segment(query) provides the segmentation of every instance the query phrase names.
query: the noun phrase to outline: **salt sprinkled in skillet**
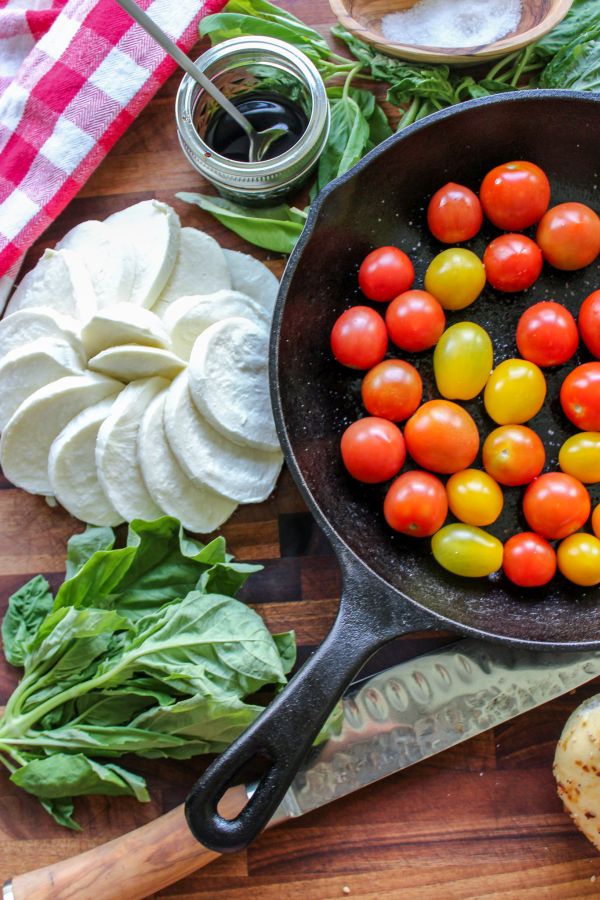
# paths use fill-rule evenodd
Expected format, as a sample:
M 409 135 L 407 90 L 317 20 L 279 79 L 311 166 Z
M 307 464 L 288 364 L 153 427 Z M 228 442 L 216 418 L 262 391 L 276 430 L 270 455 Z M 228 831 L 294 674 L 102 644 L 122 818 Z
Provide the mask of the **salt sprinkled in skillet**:
M 514 31 L 518 26 L 522 12 L 522 0 L 436 0 L 418 0 L 410 9 L 385 15 L 381 21 L 381 31 L 386 40 L 413 45 L 451 48 L 474 47 L 494 42 Z

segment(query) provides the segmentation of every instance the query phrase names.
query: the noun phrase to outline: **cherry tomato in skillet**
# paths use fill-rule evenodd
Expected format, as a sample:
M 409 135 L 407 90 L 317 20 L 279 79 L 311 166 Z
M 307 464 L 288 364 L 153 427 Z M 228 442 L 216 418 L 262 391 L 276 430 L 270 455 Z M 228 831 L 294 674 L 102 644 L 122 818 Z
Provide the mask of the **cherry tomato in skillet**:
M 567 579 L 577 585 L 587 587 L 597 585 L 600 581 L 600 541 L 597 537 L 584 533 L 577 533 L 565 538 L 558 547 L 557 556 L 559 570 Z
M 541 251 L 535 242 L 526 236 L 518 234 L 504 234 L 493 240 L 486 249 L 483 256 L 487 279 L 491 286 L 497 290 L 504 292 L 516 292 L 525 290 L 533 285 L 541 273 L 543 263 L 543 259 Z
M 493 349 L 491 339 L 485 330 L 474 322 L 461 322 L 448 327 L 440 339 L 433 354 L 434 373 L 438 391 L 444 398 L 464 400 L 472 399 L 483 390 L 493 366 Z
M 540 536 L 532 532 L 523 532 L 512 536 L 504 545 L 503 570 L 508 579 L 518 586 L 527 588 L 545 586 L 554 577 L 557 567 L 556 554 L 550 543 Z
M 477 526 L 484 526 L 489 525 L 496 521 L 502 511 L 504 500 L 502 491 L 497 482 L 486 473 L 476 469 L 467 469 L 451 475 L 446 486 L 450 510 L 455 517 L 464 523 Z
M 562 408 L 567 418 L 581 430 L 590 431 L 600 431 L 600 362 L 591 362 L 578 366 L 567 375 L 562 384 L 560 394 L 560 400 Z
M 466 577 L 485 577 L 501 568 L 503 556 L 503 545 L 498 539 L 481 528 L 460 523 L 447 525 L 433 535 L 431 543 L 433 556 L 442 567 L 455 574 Z
M 484 405 L 489 416 L 498 424 L 521 424 L 532 418 L 541 410 L 546 394 L 546 382 L 543 374 L 537 365 L 526 360 L 510 359 L 499 364 L 492 372 L 484 390 Z
M 518 350 L 525 359 L 543 367 L 560 365 L 569 360 L 577 350 L 579 338 L 576 322 L 568 309 L 556 302 L 540 302 L 527 309 L 522 315 L 517 326 L 516 339 Z
M 441 528 L 447 516 L 448 502 L 445 487 L 438 478 L 428 472 L 410 471 L 401 475 L 394 481 L 389 489 L 384 502 L 384 517 L 391 528 L 404 534 L 416 537 L 424 537 L 432 535 Z
M 390 338 L 395 345 L 406 352 L 418 352 L 428 349 L 436 344 L 444 330 L 446 320 L 443 308 L 430 293 L 420 290 L 410 290 L 401 294 L 391 302 L 386 312 L 385 319 Z
M 436 298 L 444 309 L 453 310 L 463 309 L 473 303 L 481 292 L 485 284 L 485 269 L 481 260 L 471 250 L 460 248 L 450 248 L 441 252 L 431 261 L 425 274 L 424 282 L 426 290 Z
M 568 271 L 580 269 L 592 263 L 600 252 L 600 218 L 593 210 L 581 203 L 572 202 L 560 204 L 547 212 L 539 223 L 536 235 L 536 239 L 546 261 L 555 268 Z
M 337 361 L 346 366 L 358 369 L 368 369 L 380 362 L 387 352 L 388 340 L 387 330 L 383 319 L 377 312 L 366 306 L 356 306 L 345 311 L 336 321 L 331 332 L 331 346 L 333 354 Z
M 482 450 L 482 459 L 485 470 L 499 483 L 506 486 L 520 486 L 529 483 L 540 474 L 545 464 L 545 451 L 543 442 L 533 430 L 523 425 L 504 425 L 492 431 L 485 439 Z
M 427 218 L 429 228 L 434 237 L 443 243 L 454 244 L 466 241 L 474 237 L 480 229 L 483 221 L 483 215 L 480 201 L 476 194 L 468 188 L 450 181 L 433 195 L 428 205 Z
M 390 421 L 376 417 L 366 417 L 351 424 L 342 435 L 341 444 L 342 459 L 347 470 L 357 480 L 367 483 L 376 483 L 386 481 L 398 473 L 404 463 L 406 455 L 405 443 L 400 429 Z
M 373 251 L 366 256 L 360 267 L 358 275 L 359 287 L 368 299 L 373 301 L 386 302 L 411 288 L 414 280 L 414 267 L 408 256 L 401 249 L 391 246 L 384 246 Z
M 578 318 L 578 324 L 581 337 L 587 348 L 593 356 L 600 358 L 600 289 L 592 293 L 586 298 L 581 306 Z
M 559 540 L 579 530 L 588 519 L 591 509 L 590 497 L 585 487 L 573 477 L 564 473 L 552 472 L 540 476 L 528 486 L 523 499 L 523 512 L 530 527 L 537 533 L 549 540 Z
M 561 469 L 585 484 L 591 484 L 600 482 L 600 432 L 580 432 L 568 438 L 560 448 L 558 460 Z
M 591 520 L 592 528 L 595 535 L 600 538 L 600 503 L 594 509 Z
M 450 474 L 469 467 L 476 457 L 479 447 L 479 435 L 476 424 L 468 412 L 462 407 L 452 402 L 443 400 L 435 400 L 424 403 L 408 421 L 405 427 L 405 439 L 408 452 L 418 465 L 431 471 L 444 474 Z
M 371 415 L 381 417 L 396 422 L 402 421 L 412 415 L 421 403 L 422 395 L 422 380 L 416 368 L 407 362 L 399 360 L 385 360 L 369 371 L 363 380 L 361 390 L 364 406 Z
M 484 213 L 493 224 L 505 231 L 520 231 L 538 222 L 547 210 L 550 199 L 550 187 L 547 175 L 536 165 L 526 161 L 513 161 L 495 167 L 484 177 L 480 190 L 480 198 Z

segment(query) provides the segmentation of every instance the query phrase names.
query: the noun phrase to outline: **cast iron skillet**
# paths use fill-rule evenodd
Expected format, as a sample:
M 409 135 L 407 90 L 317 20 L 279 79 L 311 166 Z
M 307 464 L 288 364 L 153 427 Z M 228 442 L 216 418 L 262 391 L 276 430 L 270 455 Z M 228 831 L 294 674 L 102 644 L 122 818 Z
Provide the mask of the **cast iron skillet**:
M 319 195 L 284 274 L 273 323 L 270 364 L 272 399 L 278 432 L 289 468 L 312 513 L 334 547 L 344 577 L 339 615 L 326 640 L 258 720 L 204 772 L 188 798 L 186 811 L 190 828 L 199 841 L 220 853 L 245 847 L 269 821 L 334 704 L 371 654 L 388 640 L 409 631 L 437 628 L 530 648 L 575 650 L 600 648 L 600 588 L 582 590 L 557 577 L 550 588 L 525 594 L 499 574 L 486 580 L 457 578 L 440 568 L 430 555 L 429 544 L 392 533 L 381 516 L 385 487 L 362 486 L 347 476 L 339 459 L 339 435 L 361 413 L 358 401 L 361 375 L 336 364 L 329 349 L 329 334 L 336 317 L 352 304 L 366 302 L 358 292 L 356 274 L 360 261 L 372 248 L 390 243 L 405 249 L 416 263 L 418 286 L 430 259 L 443 248 L 428 235 L 423 205 L 435 190 L 450 180 L 477 188 L 484 174 L 494 165 L 514 159 L 528 159 L 542 166 L 551 178 L 553 205 L 570 199 L 600 206 L 600 96 L 564 91 L 525 91 L 467 103 L 441 112 L 391 138 Z M 600 268 L 597 263 L 578 273 L 560 273 L 547 268 L 530 292 L 507 296 L 487 289 L 474 306 L 448 316 L 448 322 L 474 320 L 493 336 L 496 363 L 517 354 L 513 336 L 520 313 L 534 301 L 553 298 L 576 310 L 583 299 L 600 285 Z M 549 468 L 555 468 L 558 447 L 574 429 L 568 426 L 557 401 L 558 387 L 573 363 L 548 371 L 548 400 L 532 425 L 545 440 Z M 217 802 L 242 765 L 257 755 L 269 757 L 270 765 L 246 807 L 235 820 L 224 820 L 216 811 Z M 503 539 L 526 527 L 519 510 L 520 489 L 510 489 L 502 518 L 490 530 Z M 423 375 L 426 398 L 435 396 L 430 353 L 411 358 Z M 478 399 L 467 405 L 485 436 L 494 427 Z M 490 226 L 470 245 L 479 255 L 495 232 Z M 577 364 L 589 358 L 580 350 Z

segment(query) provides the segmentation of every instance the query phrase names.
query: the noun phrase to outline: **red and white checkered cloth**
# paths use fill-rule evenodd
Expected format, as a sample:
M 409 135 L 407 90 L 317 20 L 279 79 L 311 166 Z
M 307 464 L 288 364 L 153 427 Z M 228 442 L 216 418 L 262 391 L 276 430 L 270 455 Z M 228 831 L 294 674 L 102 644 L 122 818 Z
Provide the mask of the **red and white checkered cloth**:
M 24 253 L 68 203 L 176 66 L 169 57 L 113 0 L 0 0 L 0 311 L 19 269 Z M 226 0 L 137 0 L 149 14 L 186 52 L 196 43 L 198 20 L 204 15 L 221 10 Z

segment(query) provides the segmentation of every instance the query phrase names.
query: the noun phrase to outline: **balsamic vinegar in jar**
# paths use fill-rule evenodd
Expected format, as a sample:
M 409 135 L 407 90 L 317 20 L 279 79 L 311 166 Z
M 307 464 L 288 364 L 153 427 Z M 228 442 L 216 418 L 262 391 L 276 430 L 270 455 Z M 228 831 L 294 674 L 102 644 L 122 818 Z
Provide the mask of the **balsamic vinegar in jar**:
M 263 159 L 272 159 L 284 153 L 296 144 L 306 129 L 308 122 L 307 116 L 298 104 L 286 97 L 273 92 L 263 91 L 253 91 L 232 99 L 233 103 L 250 122 L 257 132 L 276 126 L 285 127 L 285 133 L 271 143 Z M 235 161 L 248 162 L 250 145 L 248 137 L 241 127 L 223 109 L 218 109 L 211 118 L 204 136 L 205 143 L 220 155 Z

